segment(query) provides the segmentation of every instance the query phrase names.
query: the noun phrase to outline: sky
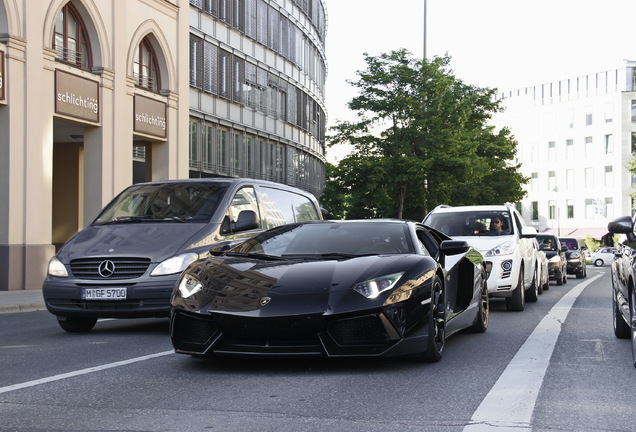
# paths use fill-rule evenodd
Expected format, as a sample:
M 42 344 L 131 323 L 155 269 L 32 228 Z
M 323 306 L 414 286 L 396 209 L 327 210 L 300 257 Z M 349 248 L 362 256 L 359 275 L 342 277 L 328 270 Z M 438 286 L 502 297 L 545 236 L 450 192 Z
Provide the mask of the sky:
M 502 92 L 622 67 L 626 60 L 636 60 L 636 0 L 426 0 L 426 58 L 448 54 L 451 58 L 450 67 L 455 75 L 467 84 L 498 89 Z M 355 95 L 355 89 L 345 81 L 357 79 L 356 71 L 365 69 L 364 53 L 374 56 L 404 47 L 419 59 L 424 55 L 424 0 L 325 0 L 328 23 L 326 45 L 328 68 L 326 94 L 329 128 L 339 120 L 352 120 L 356 115 L 345 106 Z M 334 162 L 347 153 L 346 148 L 339 147 L 327 150 L 327 161 Z

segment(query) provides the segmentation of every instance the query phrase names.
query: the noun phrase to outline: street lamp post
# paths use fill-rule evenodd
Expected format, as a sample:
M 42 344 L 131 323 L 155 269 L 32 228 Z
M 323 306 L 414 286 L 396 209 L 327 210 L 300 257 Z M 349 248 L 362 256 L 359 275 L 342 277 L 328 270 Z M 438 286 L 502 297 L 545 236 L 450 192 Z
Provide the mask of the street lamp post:
M 426 60 L 427 56 L 426 48 L 427 44 L 427 0 L 422 0 L 424 1 L 423 24 L 423 59 Z

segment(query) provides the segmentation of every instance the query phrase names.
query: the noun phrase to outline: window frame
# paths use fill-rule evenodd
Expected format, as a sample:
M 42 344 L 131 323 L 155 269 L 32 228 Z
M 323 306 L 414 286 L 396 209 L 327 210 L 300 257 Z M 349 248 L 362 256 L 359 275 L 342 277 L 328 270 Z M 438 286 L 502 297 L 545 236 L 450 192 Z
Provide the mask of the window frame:
M 78 67 L 84 70 L 91 70 L 93 66 L 91 43 L 87 28 L 81 15 L 77 9 L 69 2 L 64 5 L 56 17 L 52 41 L 52 47 L 56 53 L 55 59 L 73 66 Z M 73 50 L 75 60 L 70 59 L 69 40 L 72 39 L 69 34 L 69 13 L 75 21 L 76 27 L 76 33 L 75 37 L 76 47 L 79 47 L 79 52 L 77 49 Z M 58 22 L 60 14 L 62 15 L 63 30 L 62 34 L 58 32 Z M 63 47 L 58 47 L 58 36 L 61 36 L 63 43 Z M 85 47 L 86 54 L 83 53 Z
M 148 38 L 148 35 L 141 40 L 136 49 L 134 61 L 134 73 L 135 85 L 140 88 L 157 93 L 161 90 L 161 75 L 158 58 L 153 45 Z M 149 68 L 149 76 L 145 75 L 142 71 L 147 67 Z M 144 60 L 146 51 L 148 53 L 147 66 Z

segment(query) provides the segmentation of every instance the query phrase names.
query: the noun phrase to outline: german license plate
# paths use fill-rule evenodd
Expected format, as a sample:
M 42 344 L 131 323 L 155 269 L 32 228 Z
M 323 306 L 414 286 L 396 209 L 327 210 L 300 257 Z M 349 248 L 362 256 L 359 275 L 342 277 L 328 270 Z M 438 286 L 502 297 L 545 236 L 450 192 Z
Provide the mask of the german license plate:
M 116 288 L 85 288 L 83 294 L 83 299 L 88 300 L 125 300 L 127 297 L 127 288 L 118 287 Z

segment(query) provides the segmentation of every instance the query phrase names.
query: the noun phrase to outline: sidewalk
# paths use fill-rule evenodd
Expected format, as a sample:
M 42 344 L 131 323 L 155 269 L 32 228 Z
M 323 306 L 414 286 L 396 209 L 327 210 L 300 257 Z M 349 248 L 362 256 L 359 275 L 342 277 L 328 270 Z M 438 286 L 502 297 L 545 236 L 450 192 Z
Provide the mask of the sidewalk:
M 22 290 L 0 291 L 0 313 L 8 313 L 46 310 L 43 299 L 41 290 L 37 289 L 38 290 Z

